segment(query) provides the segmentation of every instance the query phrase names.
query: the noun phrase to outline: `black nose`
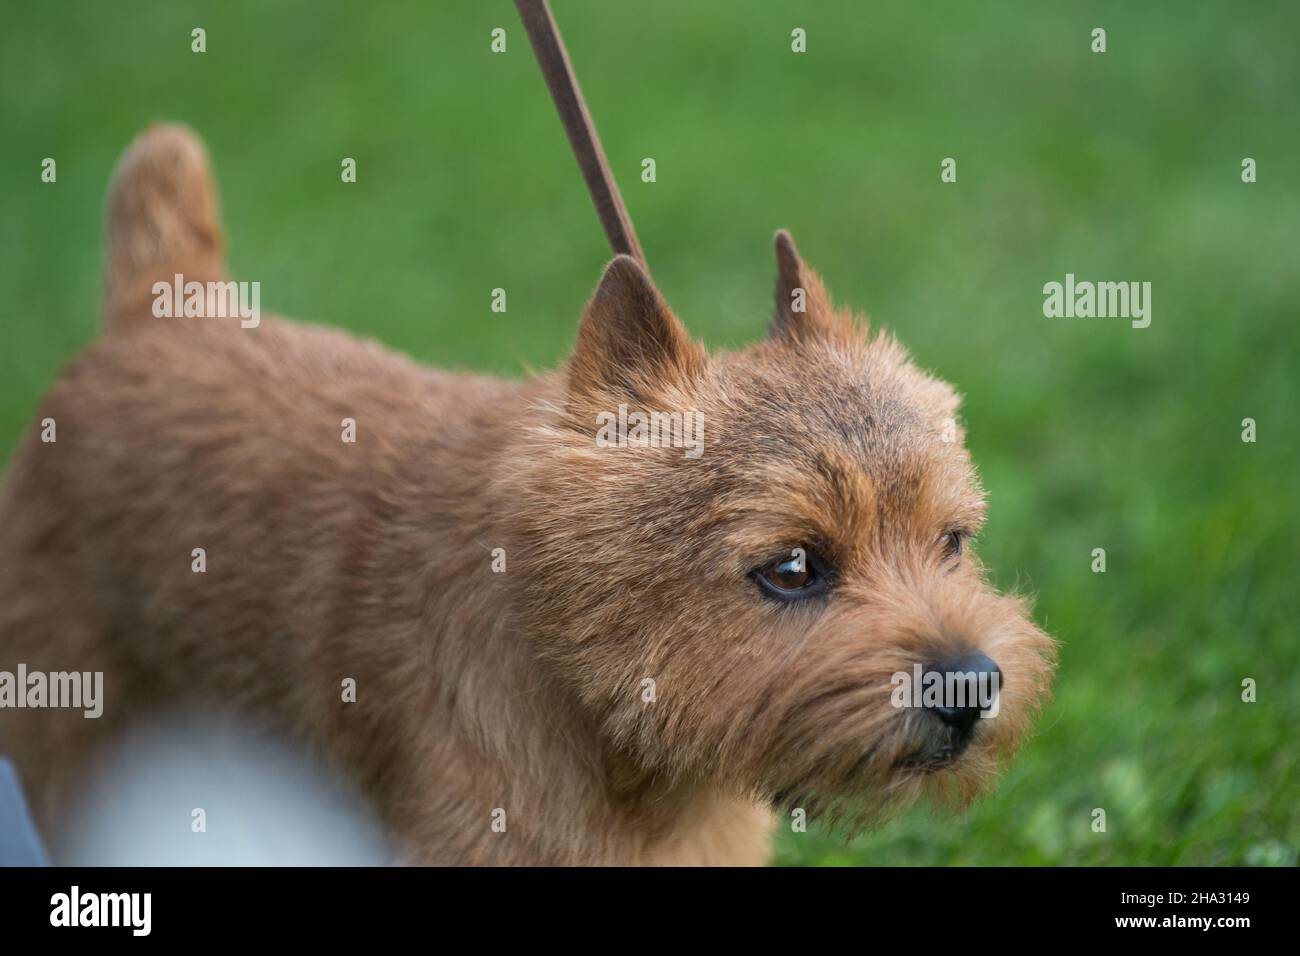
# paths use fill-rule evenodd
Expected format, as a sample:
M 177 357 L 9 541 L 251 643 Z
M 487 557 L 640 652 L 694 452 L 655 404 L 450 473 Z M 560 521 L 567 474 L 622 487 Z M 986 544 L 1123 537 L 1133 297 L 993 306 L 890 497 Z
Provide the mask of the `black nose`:
M 984 654 L 974 653 L 941 661 L 925 667 L 923 677 L 927 690 L 924 700 L 932 700 L 929 688 L 937 679 L 940 683 L 939 703 L 926 705 L 945 724 L 964 736 L 969 735 L 984 706 L 980 698 L 991 705 L 1001 687 L 1002 675 L 996 663 Z

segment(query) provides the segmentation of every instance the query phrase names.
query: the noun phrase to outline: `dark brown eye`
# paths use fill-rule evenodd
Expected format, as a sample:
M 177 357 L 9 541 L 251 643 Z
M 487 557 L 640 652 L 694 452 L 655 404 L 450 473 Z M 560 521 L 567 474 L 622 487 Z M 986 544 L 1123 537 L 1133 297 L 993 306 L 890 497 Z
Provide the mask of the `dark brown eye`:
M 756 581 L 765 595 L 780 601 L 787 602 L 823 593 L 829 582 L 829 575 L 822 561 L 806 549 L 799 548 L 755 570 L 751 575 Z
M 949 531 L 941 535 L 940 541 L 943 559 L 948 560 L 955 559 L 961 555 L 963 548 L 963 544 L 964 534 L 959 531 Z
M 813 573 L 805 560 L 790 558 L 768 565 L 762 572 L 764 579 L 774 586 L 784 590 L 796 590 L 805 586 L 813 579 Z

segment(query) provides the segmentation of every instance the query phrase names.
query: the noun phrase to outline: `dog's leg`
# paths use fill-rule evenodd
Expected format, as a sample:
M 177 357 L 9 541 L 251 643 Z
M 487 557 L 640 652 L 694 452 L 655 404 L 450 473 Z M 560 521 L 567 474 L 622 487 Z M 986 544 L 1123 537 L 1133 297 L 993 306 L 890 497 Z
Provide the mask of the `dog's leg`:
M 35 436 L 30 434 L 0 495 L 0 669 L 14 677 L 17 696 L 0 709 L 0 752 L 14 759 L 38 824 L 47 837 L 58 832 L 56 824 L 75 802 L 89 755 L 136 709 L 141 699 L 139 688 L 131 689 L 130 667 L 115 651 L 107 618 L 97 606 L 93 576 L 88 574 L 78 555 L 84 544 L 38 491 L 43 472 L 33 467 Z M 20 671 L 45 683 L 44 694 L 15 682 Z M 80 701 L 55 691 L 56 681 L 63 681 L 65 693 L 75 680 Z

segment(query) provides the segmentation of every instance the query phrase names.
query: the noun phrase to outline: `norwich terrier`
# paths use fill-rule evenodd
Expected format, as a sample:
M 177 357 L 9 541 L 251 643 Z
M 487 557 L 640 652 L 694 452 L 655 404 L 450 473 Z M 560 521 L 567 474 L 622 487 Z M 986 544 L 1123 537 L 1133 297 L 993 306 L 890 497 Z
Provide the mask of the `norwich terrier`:
M 94 751 L 128 722 L 165 703 L 215 705 L 303 742 L 369 796 L 402 861 L 447 864 L 757 864 L 768 860 L 773 827 L 821 817 L 851 832 L 923 794 L 969 800 L 1024 736 L 1051 683 L 1055 643 L 1031 621 L 1024 600 L 993 591 L 970 547 L 986 508 L 963 438 L 954 389 L 916 368 L 897 341 L 836 308 L 785 232 L 777 233 L 776 310 L 768 338 L 739 352 L 710 355 L 686 333 L 637 261 L 620 255 L 607 268 L 581 319 L 568 368 L 522 382 L 435 371 L 342 332 L 255 315 L 224 275 L 215 194 L 203 146 L 182 127 L 152 127 L 131 146 L 116 170 L 109 200 L 104 334 L 62 373 L 12 460 L 0 499 L 0 669 L 45 674 L 102 673 L 98 720 L 32 699 L 0 709 L 0 750 L 16 757 L 42 825 L 54 838 Z

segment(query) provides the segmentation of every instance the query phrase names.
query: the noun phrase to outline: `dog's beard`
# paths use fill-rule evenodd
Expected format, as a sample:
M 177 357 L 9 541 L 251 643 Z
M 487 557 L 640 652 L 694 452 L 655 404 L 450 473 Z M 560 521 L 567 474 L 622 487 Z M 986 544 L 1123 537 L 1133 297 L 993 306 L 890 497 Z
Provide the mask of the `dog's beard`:
M 777 811 L 787 816 L 800 809 L 809 818 L 850 836 L 877 825 L 923 798 L 945 807 L 962 808 L 991 787 L 997 775 L 1001 749 L 1015 746 L 994 731 L 980 728 L 969 738 L 963 738 L 950 728 L 942 727 L 931 715 L 918 711 L 899 711 L 870 737 L 858 737 L 856 746 L 844 741 L 828 747 L 797 776 L 782 778 L 779 786 L 763 794 Z

